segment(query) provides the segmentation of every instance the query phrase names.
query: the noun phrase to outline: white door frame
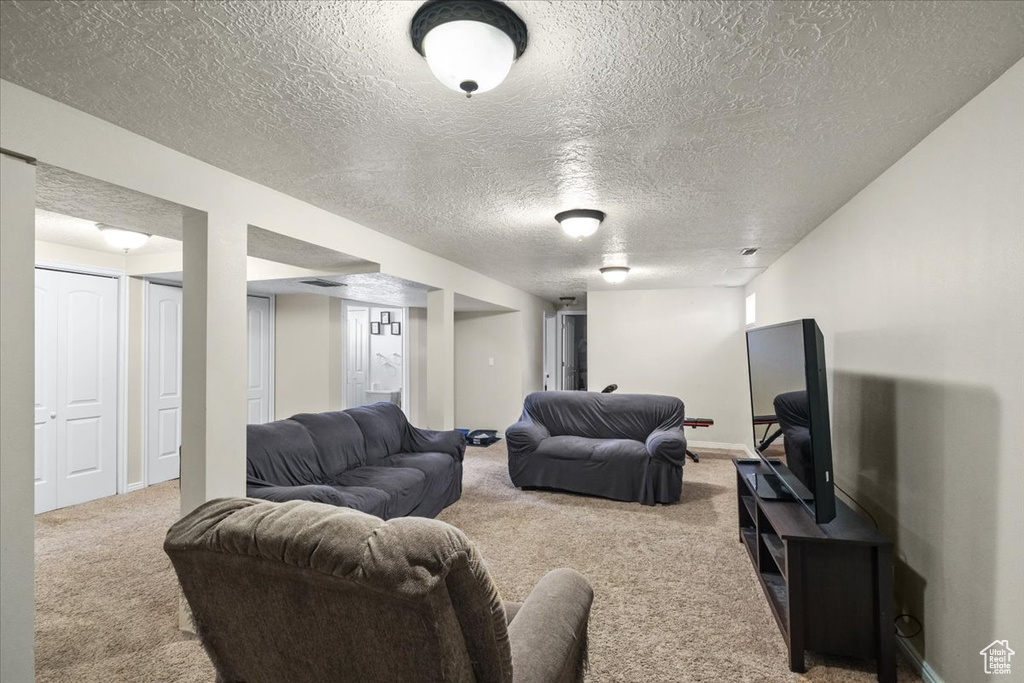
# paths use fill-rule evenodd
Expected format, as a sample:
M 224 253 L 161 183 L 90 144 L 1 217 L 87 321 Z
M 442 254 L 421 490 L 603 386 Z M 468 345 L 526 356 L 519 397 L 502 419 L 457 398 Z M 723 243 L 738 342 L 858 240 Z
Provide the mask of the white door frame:
M 150 304 L 150 284 L 183 288 L 183 283 L 163 280 L 159 278 L 143 278 L 143 299 L 142 322 L 143 326 L 142 373 L 141 437 L 143 446 L 142 453 L 141 479 L 132 489 L 150 487 L 148 465 L 148 436 L 149 422 L 148 415 L 149 373 L 149 350 L 148 319 Z M 276 370 L 276 295 L 247 294 L 247 298 L 250 296 L 269 299 L 269 354 L 270 358 L 269 397 L 269 414 L 272 422 L 275 418 L 276 410 L 275 404 L 276 390 L 275 386 Z M 127 468 L 125 463 L 125 478 Z
M 558 390 L 564 390 L 563 383 L 564 374 L 562 370 L 562 364 L 563 360 L 562 355 L 563 344 L 562 335 L 564 318 L 567 316 L 587 316 L 587 310 L 560 310 L 555 313 L 556 323 L 555 327 L 556 343 L 554 344 L 555 354 L 555 380 L 553 389 Z M 591 390 L 588 376 L 588 391 Z
M 127 301 L 128 290 L 127 283 L 127 273 L 122 270 L 48 260 L 37 259 L 34 267 L 49 270 L 112 278 L 117 280 L 117 322 L 118 328 L 116 337 L 118 345 L 116 353 L 117 358 L 116 399 L 116 494 L 124 494 L 127 490 L 127 433 L 128 429 L 127 410 L 127 396 L 128 388 L 127 365 L 128 334 L 127 315 L 128 310 Z
M 398 309 L 403 312 L 402 329 L 403 366 L 402 371 L 401 408 L 410 420 L 412 415 L 410 402 L 411 392 L 409 384 L 410 380 L 409 339 L 409 307 L 398 306 L 347 299 L 342 299 L 341 323 L 343 327 L 340 336 L 341 340 L 342 376 L 340 380 L 342 384 L 342 405 L 344 410 L 353 407 L 348 404 L 347 377 L 347 354 L 348 348 L 347 331 L 348 311 L 349 307 L 365 308 L 389 308 Z
M 269 300 L 269 332 L 268 349 L 270 369 L 268 381 L 269 389 L 269 421 L 273 422 L 276 418 L 276 408 L 275 403 L 276 387 L 275 383 L 276 371 L 276 295 L 272 294 L 247 294 L 247 298 L 263 298 Z

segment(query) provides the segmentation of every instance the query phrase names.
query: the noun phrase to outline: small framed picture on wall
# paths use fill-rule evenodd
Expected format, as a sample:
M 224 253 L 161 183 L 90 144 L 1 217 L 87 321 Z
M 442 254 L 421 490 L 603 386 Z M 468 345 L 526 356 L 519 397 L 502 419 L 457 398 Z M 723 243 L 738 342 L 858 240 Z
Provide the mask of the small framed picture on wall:
M 401 322 L 392 322 L 391 325 L 391 331 L 390 329 L 392 335 L 401 335 Z
M 373 335 L 378 335 L 382 334 L 381 323 L 377 322 L 370 322 L 370 333 Z
M 380 314 L 380 324 L 387 325 L 391 324 L 391 311 L 382 311 Z

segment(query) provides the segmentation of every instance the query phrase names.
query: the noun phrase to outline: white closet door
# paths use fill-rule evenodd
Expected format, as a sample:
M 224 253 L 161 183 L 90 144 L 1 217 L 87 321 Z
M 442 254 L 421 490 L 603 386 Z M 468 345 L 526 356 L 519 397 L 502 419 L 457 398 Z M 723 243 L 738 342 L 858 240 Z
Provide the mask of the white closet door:
M 35 275 L 35 389 L 34 413 L 35 433 L 35 464 L 34 469 L 35 491 L 35 513 L 56 509 L 57 505 L 57 489 L 56 485 L 57 463 L 57 330 L 58 307 L 57 273 L 49 270 L 37 269 Z
M 366 393 L 368 378 L 369 352 L 369 308 L 348 307 L 347 311 L 346 330 L 346 407 L 350 408 L 366 404 Z
M 271 303 L 269 298 L 250 296 L 247 303 L 248 328 L 248 424 L 262 424 L 271 420 L 271 375 L 273 368 L 270 346 L 270 339 L 272 332 L 270 322 L 270 310 Z
M 62 507 L 116 494 L 117 428 L 118 288 L 116 279 L 62 272 L 57 274 L 58 307 L 57 326 L 57 450 L 57 506 Z
M 179 448 L 181 440 L 181 395 L 182 317 L 182 292 L 180 288 L 148 283 L 146 343 L 147 347 L 147 374 L 146 391 L 147 420 L 146 433 L 147 481 L 150 485 L 177 478 L 179 474 Z

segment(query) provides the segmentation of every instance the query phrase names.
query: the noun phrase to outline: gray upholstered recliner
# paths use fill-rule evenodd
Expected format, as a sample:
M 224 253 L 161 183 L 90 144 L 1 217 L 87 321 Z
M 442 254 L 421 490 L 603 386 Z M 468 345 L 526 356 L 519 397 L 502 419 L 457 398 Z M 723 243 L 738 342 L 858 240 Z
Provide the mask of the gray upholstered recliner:
M 550 488 L 651 505 L 680 501 L 687 440 L 683 433 L 684 405 L 680 399 L 668 396 L 568 391 L 534 392 L 526 397 L 520 421 L 506 430 L 509 474 L 514 486 L 528 488 Z
M 216 669 L 218 683 L 572 683 L 582 681 L 587 649 L 587 628 L 593 593 L 589 582 L 575 571 L 560 568 L 544 576 L 522 605 L 501 602 L 480 555 L 460 530 L 437 520 L 401 517 L 387 522 L 359 511 L 311 502 L 274 503 L 249 499 L 219 499 L 205 504 L 172 526 L 163 545 L 175 568 L 199 635 Z

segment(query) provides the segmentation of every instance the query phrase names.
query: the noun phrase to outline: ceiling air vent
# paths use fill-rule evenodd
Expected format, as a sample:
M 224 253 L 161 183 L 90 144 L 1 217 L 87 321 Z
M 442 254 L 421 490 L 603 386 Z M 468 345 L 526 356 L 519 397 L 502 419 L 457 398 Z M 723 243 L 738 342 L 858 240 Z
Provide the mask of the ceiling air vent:
M 318 278 L 315 279 L 300 281 L 302 284 L 325 288 L 343 287 L 346 284 Z

